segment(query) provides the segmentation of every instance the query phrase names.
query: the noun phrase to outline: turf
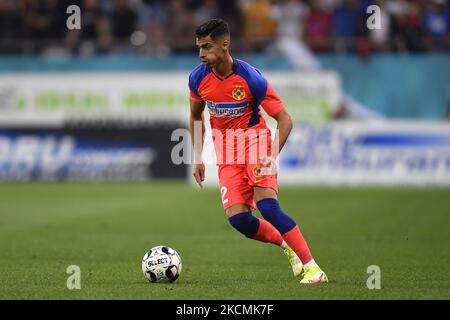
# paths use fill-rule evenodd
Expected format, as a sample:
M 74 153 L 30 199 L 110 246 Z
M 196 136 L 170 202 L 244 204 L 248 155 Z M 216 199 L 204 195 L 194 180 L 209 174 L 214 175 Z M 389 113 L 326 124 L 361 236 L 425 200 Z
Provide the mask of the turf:
M 0 299 L 450 299 L 450 189 L 415 189 L 281 188 L 280 201 L 283 207 L 300 225 L 314 255 L 331 280 L 329 284 L 310 287 L 300 286 L 292 275 L 282 251 L 277 247 L 246 239 L 230 227 L 222 211 L 219 192 L 215 189 L 198 189 L 179 182 L 157 182 L 150 184 L 125 185 L 117 184 L 0 184 Z M 161 244 L 166 244 L 176 249 L 182 257 L 184 269 L 178 281 L 173 284 L 148 284 L 141 271 L 141 259 L 148 248 Z M 68 275 L 65 269 L 70 265 L 78 265 L 81 269 L 81 290 L 69 290 L 66 286 Z M 378 265 L 381 270 L 381 290 L 369 290 L 366 285 L 368 265 Z

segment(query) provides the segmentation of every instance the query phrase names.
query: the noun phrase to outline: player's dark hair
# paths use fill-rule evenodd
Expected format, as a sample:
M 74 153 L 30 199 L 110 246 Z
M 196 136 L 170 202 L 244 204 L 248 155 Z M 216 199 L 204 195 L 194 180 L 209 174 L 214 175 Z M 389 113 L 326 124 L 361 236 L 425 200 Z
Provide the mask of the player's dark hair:
M 212 40 L 216 40 L 217 38 L 225 35 L 229 37 L 230 35 L 229 26 L 228 28 L 228 23 L 221 19 L 212 19 L 208 21 L 207 21 L 202 24 L 196 29 L 195 34 L 198 39 L 205 37 L 210 36 Z

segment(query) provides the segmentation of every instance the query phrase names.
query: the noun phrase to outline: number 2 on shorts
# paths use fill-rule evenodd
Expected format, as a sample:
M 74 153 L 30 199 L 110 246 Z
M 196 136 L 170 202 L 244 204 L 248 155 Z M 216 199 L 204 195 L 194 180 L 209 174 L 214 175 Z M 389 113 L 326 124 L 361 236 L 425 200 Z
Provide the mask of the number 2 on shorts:
M 223 186 L 222 186 L 220 190 L 221 191 L 222 203 L 225 204 L 230 200 L 227 198 L 225 198 L 226 194 L 228 190 L 227 187 Z

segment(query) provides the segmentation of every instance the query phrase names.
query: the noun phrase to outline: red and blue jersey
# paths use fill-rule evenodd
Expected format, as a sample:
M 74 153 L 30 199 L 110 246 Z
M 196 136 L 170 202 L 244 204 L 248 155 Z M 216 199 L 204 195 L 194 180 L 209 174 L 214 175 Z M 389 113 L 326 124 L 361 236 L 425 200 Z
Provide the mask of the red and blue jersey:
M 232 71 L 228 74 L 223 76 L 217 74 L 210 68 L 202 64 L 196 67 L 191 73 L 189 77 L 190 99 L 195 102 L 204 102 L 210 113 L 210 123 L 212 128 L 221 130 L 223 132 L 227 129 L 244 129 L 251 128 L 256 129 L 267 128 L 265 120 L 261 115 L 260 105 L 266 111 L 268 115 L 273 116 L 280 112 L 284 107 L 280 99 L 267 81 L 259 71 L 246 62 L 234 58 Z

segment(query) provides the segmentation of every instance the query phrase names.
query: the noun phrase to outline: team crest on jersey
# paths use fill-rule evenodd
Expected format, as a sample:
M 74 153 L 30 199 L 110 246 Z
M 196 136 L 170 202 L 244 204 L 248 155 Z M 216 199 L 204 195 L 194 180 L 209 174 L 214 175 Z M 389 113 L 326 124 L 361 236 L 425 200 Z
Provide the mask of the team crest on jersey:
M 268 168 L 264 167 L 260 165 L 254 166 L 253 173 L 255 180 L 256 183 L 260 182 L 266 178 L 269 174 Z
M 232 92 L 232 95 L 235 100 L 243 100 L 245 97 L 245 93 L 244 88 L 239 86 L 240 87 L 235 87 Z

